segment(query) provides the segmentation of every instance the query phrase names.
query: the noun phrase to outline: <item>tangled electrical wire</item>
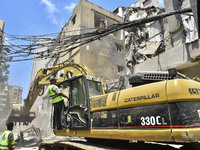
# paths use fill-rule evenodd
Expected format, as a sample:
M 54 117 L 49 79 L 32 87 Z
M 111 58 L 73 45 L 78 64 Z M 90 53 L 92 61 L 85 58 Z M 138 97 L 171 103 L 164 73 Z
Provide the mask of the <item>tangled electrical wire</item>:
M 50 58 L 54 58 L 62 57 L 76 48 L 88 43 L 92 42 L 119 30 L 135 26 L 161 19 L 168 16 L 180 13 L 184 13 L 191 12 L 191 8 L 185 8 L 187 9 L 178 10 L 174 12 L 171 12 L 165 13 L 151 17 L 147 18 L 138 19 L 133 21 L 121 23 L 119 23 L 104 27 L 99 29 L 93 28 L 81 30 L 68 31 L 64 32 L 47 34 L 43 35 L 32 36 L 24 35 L 11 35 L 0 30 L 0 35 L 2 35 L 6 44 L 3 45 L 3 49 L 7 53 L 6 57 L 12 57 L 12 59 L 6 59 L 10 61 L 6 61 L 9 62 L 15 62 L 20 61 L 44 59 Z M 10 41 L 16 41 L 19 43 L 19 39 L 21 42 L 20 43 L 29 43 L 22 45 L 18 44 L 14 44 Z M 79 34 L 75 33 L 78 32 L 83 32 Z M 90 32 L 84 31 L 86 30 L 90 30 Z M 68 35 L 63 35 L 63 34 L 67 34 Z M 0 60 L 1 63 L 3 61 L 1 60 Z M 72 32 L 74 33 L 69 33 Z

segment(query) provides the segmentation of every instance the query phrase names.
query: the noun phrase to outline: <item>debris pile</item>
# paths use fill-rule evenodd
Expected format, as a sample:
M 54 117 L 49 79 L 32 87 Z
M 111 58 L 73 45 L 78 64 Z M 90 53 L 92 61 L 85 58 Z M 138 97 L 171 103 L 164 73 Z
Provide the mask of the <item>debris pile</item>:
M 152 22 L 146 24 L 142 24 L 138 26 L 134 26 L 130 28 L 127 29 L 125 33 L 125 49 L 127 61 L 133 61 L 133 64 L 138 64 L 149 58 L 151 58 L 161 51 L 163 51 L 163 31 L 160 20 Z M 136 19 L 146 18 L 152 16 L 162 13 L 165 10 L 158 8 L 156 8 L 152 6 L 153 7 L 144 8 L 136 7 L 138 8 L 131 7 L 126 9 L 126 13 L 124 17 L 124 22 L 131 21 L 132 21 Z
M 41 143 L 42 139 L 42 135 L 41 134 L 40 129 L 33 126 L 29 127 L 27 129 L 20 131 L 20 133 L 18 135 L 17 139 L 15 140 L 16 142 L 16 147 L 27 147 L 40 145 L 38 144 Z

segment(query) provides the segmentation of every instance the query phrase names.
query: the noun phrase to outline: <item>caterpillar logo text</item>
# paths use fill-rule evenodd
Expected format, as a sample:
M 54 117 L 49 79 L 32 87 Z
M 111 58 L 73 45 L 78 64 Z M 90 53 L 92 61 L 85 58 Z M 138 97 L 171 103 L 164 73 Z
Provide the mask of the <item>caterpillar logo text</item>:
M 189 88 L 188 90 L 190 94 L 195 94 L 199 95 L 200 93 L 200 89 L 198 88 Z
M 124 102 L 128 102 L 142 100 L 147 100 L 155 98 L 158 98 L 159 97 L 159 93 L 154 93 L 156 94 L 148 95 L 140 96 L 128 98 L 124 99 Z

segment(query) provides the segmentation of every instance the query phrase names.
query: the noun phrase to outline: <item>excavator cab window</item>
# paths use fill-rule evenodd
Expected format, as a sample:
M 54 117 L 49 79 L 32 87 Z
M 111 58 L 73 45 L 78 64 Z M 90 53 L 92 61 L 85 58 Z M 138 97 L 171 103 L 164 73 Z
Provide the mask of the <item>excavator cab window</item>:
M 59 87 L 59 88 L 65 95 L 69 96 L 69 88 L 70 90 L 69 86 L 69 82 L 65 82 L 57 87 Z M 66 98 L 64 98 L 64 102 L 66 107 L 68 107 L 69 106 L 68 101 Z
M 68 114 L 70 118 L 70 129 L 88 129 L 90 125 L 89 109 L 87 108 L 91 108 L 89 106 L 89 99 L 88 92 L 86 84 L 86 77 L 83 75 L 82 75 L 78 77 L 72 77 L 69 81 L 70 88 L 69 92 L 70 94 L 69 101 L 69 105 Z
M 92 80 L 87 80 L 89 95 L 89 97 L 92 96 L 102 95 L 103 93 L 102 89 L 102 85 L 101 82 L 97 82 Z
M 68 119 L 69 129 L 89 129 L 91 124 L 90 117 L 90 106 L 89 97 L 92 96 L 102 95 L 103 93 L 102 85 L 100 81 L 94 78 L 88 76 L 82 75 L 80 76 L 75 76 L 67 80 L 60 83 L 59 87 L 62 91 L 68 89 L 69 95 L 69 100 L 68 115 Z
M 70 106 L 85 105 L 86 102 L 84 101 L 86 100 L 85 93 L 84 83 L 82 79 L 83 78 L 79 78 L 77 79 L 73 81 L 72 80 L 71 87 L 71 96 L 72 100 Z

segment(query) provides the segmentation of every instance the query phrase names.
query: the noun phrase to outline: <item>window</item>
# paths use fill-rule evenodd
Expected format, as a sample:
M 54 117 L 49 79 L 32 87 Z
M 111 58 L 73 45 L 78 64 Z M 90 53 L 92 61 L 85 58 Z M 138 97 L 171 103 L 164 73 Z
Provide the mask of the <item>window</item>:
M 94 26 L 97 28 L 102 28 L 106 26 L 107 26 L 107 21 L 106 16 L 103 15 L 96 12 L 95 11 L 94 18 Z
M 76 21 L 76 15 L 72 18 L 71 23 L 72 21 L 72 25 L 74 25 Z
M 72 85 L 71 89 L 72 93 L 72 102 L 71 106 L 75 106 L 83 104 L 85 104 L 85 95 L 84 84 L 82 78 L 78 78 L 80 79 L 77 79 L 73 81 L 72 80 Z
M 18 92 L 18 88 L 14 88 L 14 91 L 17 92 Z
M 18 93 L 14 93 L 13 95 L 13 99 L 16 100 L 18 96 Z
M 8 92 L 9 91 L 5 90 L 4 89 L 3 94 L 8 94 Z
M 118 73 L 123 73 L 124 71 L 124 67 L 122 66 L 118 66 Z
M 0 95 L 0 99 L 2 100 L 6 100 L 7 98 L 7 96 L 5 95 Z
M 88 84 L 89 96 L 93 96 L 102 95 L 103 93 L 102 88 L 102 84 L 100 82 L 96 82 L 91 80 L 87 80 Z
M 122 45 L 115 43 L 117 51 L 118 52 L 122 53 L 123 47 Z
M 6 97 L 8 96 L 4 95 L 1 97 L 5 100 L 8 98 Z

